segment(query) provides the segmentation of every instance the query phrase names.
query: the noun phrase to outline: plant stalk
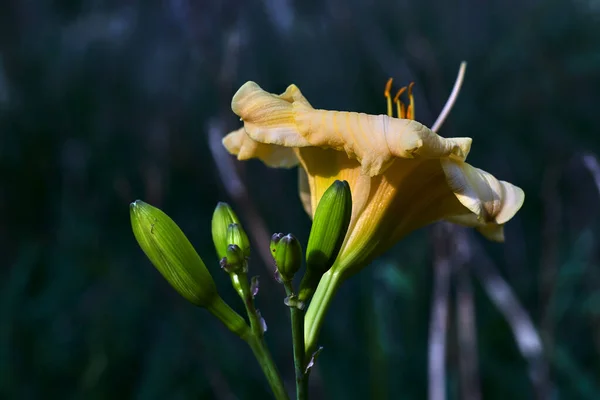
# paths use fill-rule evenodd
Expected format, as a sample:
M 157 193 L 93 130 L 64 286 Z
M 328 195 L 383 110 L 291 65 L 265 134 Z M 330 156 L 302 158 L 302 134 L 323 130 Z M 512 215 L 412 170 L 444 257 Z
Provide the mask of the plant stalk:
M 311 301 L 306 313 L 304 330 L 305 344 L 305 356 L 308 361 L 317 349 L 317 340 L 327 311 L 341 282 L 340 274 L 334 274 L 331 270 L 324 274 Z
M 292 331 L 293 349 L 295 371 L 296 383 L 296 390 L 297 400 L 308 400 L 308 375 L 305 370 L 306 368 L 306 363 L 304 337 L 304 312 L 295 306 L 297 305 L 293 302 L 289 304 Z M 295 296 L 291 282 L 285 282 L 284 284 L 287 296 L 291 301 Z
M 248 337 L 247 342 L 259 364 L 268 382 L 276 400 L 290 400 L 286 390 L 277 368 L 263 339 L 258 337 L 254 333 Z
M 251 332 L 246 341 L 252 350 L 269 384 L 274 395 L 277 400 L 290 400 L 276 365 L 272 357 L 264 340 L 264 334 L 262 318 L 255 307 L 246 272 L 239 274 L 231 274 L 232 281 L 239 288 L 238 293 L 242 299 L 250 322 L 250 328 Z

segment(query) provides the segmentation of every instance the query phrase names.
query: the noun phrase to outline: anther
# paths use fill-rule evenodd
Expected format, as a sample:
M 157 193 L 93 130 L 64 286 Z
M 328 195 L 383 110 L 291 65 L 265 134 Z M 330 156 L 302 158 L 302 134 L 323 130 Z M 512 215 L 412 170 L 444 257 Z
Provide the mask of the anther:
M 408 87 L 408 91 L 409 103 L 407 111 L 407 118 L 410 119 L 415 119 L 415 110 L 414 99 L 412 91 L 415 82 L 411 82 Z
M 390 93 L 391 88 L 393 80 L 393 78 L 389 78 L 386 84 L 384 92 L 384 96 L 386 97 L 387 105 L 387 115 L 391 117 L 393 117 L 392 112 L 392 103 Z
M 399 100 L 400 96 L 406 91 L 407 87 L 403 87 L 398 90 L 398 91 L 394 98 L 394 102 L 396 105 L 398 118 L 405 118 L 405 108 L 403 102 Z
M 394 102 L 396 102 L 398 101 L 400 96 L 406 91 L 407 87 L 406 86 L 401 88 L 400 88 L 394 98 Z
M 393 80 L 393 78 L 389 78 L 385 86 L 384 95 L 386 98 L 390 96 L 390 91 L 392 86 Z

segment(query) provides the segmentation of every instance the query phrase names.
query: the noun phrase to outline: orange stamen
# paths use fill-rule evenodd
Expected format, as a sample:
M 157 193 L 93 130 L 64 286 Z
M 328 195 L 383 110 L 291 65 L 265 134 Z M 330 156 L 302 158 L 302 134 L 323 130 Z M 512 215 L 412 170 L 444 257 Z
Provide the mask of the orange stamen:
M 394 98 L 394 102 L 396 102 L 398 101 L 400 96 L 405 92 L 407 88 L 406 86 L 401 88 L 400 88 Z
M 386 84 L 384 92 L 384 96 L 386 97 L 387 103 L 387 115 L 391 117 L 393 116 L 392 113 L 392 103 L 391 99 L 390 92 L 392 86 L 393 78 L 389 78 L 389 79 Z
M 385 86 L 384 96 L 387 97 L 389 97 L 393 81 L 393 78 L 389 78 Z
M 405 92 L 407 88 L 405 87 L 400 88 L 394 98 L 394 102 L 396 105 L 398 118 L 405 118 L 404 111 L 404 104 L 399 99 L 401 95 Z
M 415 110 L 414 99 L 412 91 L 415 82 L 411 82 L 408 87 L 409 107 L 408 105 L 407 114 L 407 118 L 410 119 L 415 119 Z

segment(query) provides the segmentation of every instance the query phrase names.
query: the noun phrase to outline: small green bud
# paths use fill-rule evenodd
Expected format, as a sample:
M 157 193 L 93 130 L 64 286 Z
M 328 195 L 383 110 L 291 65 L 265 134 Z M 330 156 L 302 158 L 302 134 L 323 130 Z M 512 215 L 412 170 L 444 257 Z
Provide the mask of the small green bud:
M 230 224 L 241 224 L 237 216 L 229 205 L 223 202 L 219 202 L 214 211 L 212 219 L 212 236 L 216 251 L 219 259 L 226 257 L 227 246 L 231 244 L 228 240 L 228 228 Z
M 270 245 L 270 249 L 272 257 L 275 259 L 276 249 L 277 245 L 281 239 L 282 237 L 283 239 L 284 235 L 283 233 L 274 233 L 271 238 Z
M 316 209 L 306 251 L 307 272 L 302 280 L 298 297 L 302 301 L 307 301 L 312 295 L 322 275 L 330 269 L 337 257 L 346 236 L 352 213 L 352 200 L 350 188 L 348 182 L 336 180 L 324 193 Z
M 296 272 L 300 269 L 302 262 L 302 249 L 299 241 L 292 235 L 288 234 L 279 240 L 276 247 L 275 258 L 278 271 L 280 276 L 284 282 L 288 282 L 292 280 Z
M 162 211 L 142 201 L 138 200 L 130 204 L 130 215 L 133 232 L 140 246 L 146 255 L 157 269 L 170 284 L 176 290 L 185 298 L 197 306 L 208 307 L 219 298 L 214 281 L 202 260 L 177 224 Z
M 235 244 L 232 244 L 227 247 L 226 257 L 221 260 L 221 266 L 229 273 L 236 273 L 245 272 L 246 266 L 246 259 L 243 252 L 239 246 Z
M 250 243 L 246 232 L 242 229 L 241 224 L 233 223 L 228 226 L 227 233 L 227 239 L 228 245 L 237 245 L 242 251 L 245 257 L 250 257 Z

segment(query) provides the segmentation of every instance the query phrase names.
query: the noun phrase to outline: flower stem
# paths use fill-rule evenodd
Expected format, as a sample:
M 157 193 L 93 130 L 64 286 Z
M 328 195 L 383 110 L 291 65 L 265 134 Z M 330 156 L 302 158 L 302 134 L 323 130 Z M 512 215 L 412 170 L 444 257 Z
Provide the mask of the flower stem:
M 305 371 L 306 367 L 306 363 L 304 339 L 304 312 L 298 308 L 295 303 L 290 303 L 289 306 L 290 310 L 292 333 L 294 361 L 296 382 L 296 390 L 297 400 L 304 400 L 308 399 L 308 375 Z M 295 296 L 291 282 L 285 282 L 284 286 L 289 299 Z
M 254 301 L 246 273 L 240 273 L 238 274 L 231 274 L 232 281 L 243 301 L 250 323 L 251 334 L 247 336 L 246 341 L 252 350 L 269 384 L 274 395 L 277 400 L 290 400 L 275 363 L 264 340 L 264 322 L 257 309 L 255 308 Z
M 323 275 L 306 313 L 304 331 L 306 359 L 310 359 L 317 348 L 317 342 L 320 331 L 323 324 L 325 315 L 336 292 L 341 282 L 340 275 L 331 271 Z
M 231 309 L 228 304 L 224 302 L 222 298 L 219 297 L 207 307 L 208 311 L 210 312 L 222 322 L 226 327 L 244 340 L 246 340 L 251 334 L 251 330 L 244 318 Z
M 286 391 L 282 380 L 275 364 L 265 343 L 263 338 L 257 337 L 254 333 L 248 337 L 247 342 L 254 354 L 269 384 L 276 400 L 289 400 L 289 397 Z

